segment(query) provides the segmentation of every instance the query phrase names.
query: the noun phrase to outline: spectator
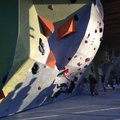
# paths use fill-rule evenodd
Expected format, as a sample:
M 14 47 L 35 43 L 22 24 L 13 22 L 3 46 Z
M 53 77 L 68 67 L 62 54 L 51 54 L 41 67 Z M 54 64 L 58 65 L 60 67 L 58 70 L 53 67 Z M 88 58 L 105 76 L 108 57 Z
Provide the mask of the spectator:
M 104 91 L 106 91 L 106 87 L 105 76 L 106 71 L 105 70 L 106 64 L 102 61 L 101 60 L 101 64 L 99 68 L 98 67 L 99 78 L 100 80 Z
M 89 76 L 89 80 L 90 88 L 91 95 L 98 95 L 97 86 L 96 87 L 97 82 L 95 78 L 94 79 L 93 75 L 90 74 Z
M 113 90 L 115 89 L 115 85 L 114 87 L 115 81 L 115 77 L 113 75 L 108 82 L 108 83 Z

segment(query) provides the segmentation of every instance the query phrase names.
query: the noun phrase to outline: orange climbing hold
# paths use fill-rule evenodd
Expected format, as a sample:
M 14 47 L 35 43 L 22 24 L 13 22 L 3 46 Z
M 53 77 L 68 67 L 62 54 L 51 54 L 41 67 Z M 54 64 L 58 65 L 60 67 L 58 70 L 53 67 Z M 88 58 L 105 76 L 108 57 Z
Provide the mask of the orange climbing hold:
M 73 18 L 69 20 L 64 23 L 58 30 L 58 36 L 57 34 L 58 40 L 59 40 L 65 37 L 65 36 L 69 36 L 68 35 L 73 33 L 77 31 L 76 24 L 74 17 L 71 17 Z
M 56 60 L 54 55 L 52 51 L 50 51 L 46 64 L 48 67 L 54 68 L 56 64 Z
M 48 37 L 52 34 L 50 33 L 53 33 L 55 29 L 54 25 L 51 21 L 47 19 L 42 16 L 38 16 L 39 21 L 41 26 L 43 30 L 43 34 L 47 37 Z

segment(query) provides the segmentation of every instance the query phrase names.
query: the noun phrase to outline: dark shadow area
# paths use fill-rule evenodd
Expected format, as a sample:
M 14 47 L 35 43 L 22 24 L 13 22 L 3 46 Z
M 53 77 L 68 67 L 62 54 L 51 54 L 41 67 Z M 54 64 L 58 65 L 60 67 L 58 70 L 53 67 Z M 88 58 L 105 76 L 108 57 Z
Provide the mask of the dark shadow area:
M 30 26 L 30 28 L 29 26 L 30 31 L 34 32 L 36 30 L 34 28 Z M 30 34 L 30 37 L 34 39 L 36 37 L 34 35 Z
M 14 109 L 11 109 L 10 112 L 11 113 L 17 112 L 22 104 L 24 100 L 28 95 L 28 93 L 32 85 L 35 81 L 37 78 L 36 77 L 34 78 L 31 80 L 30 79 L 30 83 L 19 91 L 15 97 L 16 98 L 13 98 L 9 101 L 11 101 L 10 104 L 9 108 L 8 109 L 12 107 L 14 107 Z
M 33 0 L 33 3 L 36 4 L 80 4 L 89 2 L 91 0 Z
M 0 82 L 1 90 L 4 84 L 2 83 L 2 79 L 5 75 L 10 69 L 12 65 L 12 63 L 14 56 L 17 39 L 18 31 L 18 1 L 14 0 L 10 2 L 8 0 L 4 0 L 0 5 L 0 17 L 1 15 L 0 23 L 0 52 L 1 50 L 0 59 Z
M 42 33 L 44 36 L 44 32 L 45 32 L 43 28 L 42 30 L 42 25 L 40 20 L 38 16 L 37 18 L 38 18 L 39 27 L 40 33 Z M 39 14 L 38 15 L 39 17 Z
M 14 95 L 15 91 L 19 89 L 22 85 L 24 83 L 19 83 L 15 88 L 15 90 L 13 92 L 9 93 L 7 97 L 3 100 L 1 104 L 3 104 L 4 107 L 4 104 L 8 104 L 9 101 L 10 103 L 10 101 Z
M 19 20 L 18 20 L 19 22 L 17 24 L 19 29 L 18 34 L 18 39 L 16 38 L 17 39 L 16 44 L 16 51 L 15 49 L 14 53 L 12 53 L 14 56 L 14 60 L 12 62 L 11 68 L 9 73 L 8 80 L 15 74 L 18 70 L 26 61 L 29 57 L 30 51 L 30 40 L 29 42 L 30 38 L 29 40 L 30 36 L 30 30 L 34 31 L 34 28 L 30 27 L 29 24 L 29 9 L 31 8 L 32 2 L 30 1 L 26 1 L 25 4 L 26 5 L 24 8 L 22 4 L 24 3 L 20 3 L 20 6 L 19 7 L 17 6 L 18 11 L 20 11 L 19 14 L 20 12 L 19 16 L 17 16 Z M 32 36 L 31 36 L 32 38 L 34 37 Z M 21 2 L 23 1 L 19 1 Z
M 4 76 L 2 80 L 2 83 L 5 84 L 9 74 L 9 72 L 7 72 Z
M 52 84 L 41 91 L 40 92 L 38 96 L 23 110 L 26 110 L 37 107 L 44 104 L 44 101 L 45 103 L 47 99 L 48 101 L 48 99 L 53 93 L 53 89 L 55 88 L 56 84 L 54 84 L 55 80 L 51 83 Z

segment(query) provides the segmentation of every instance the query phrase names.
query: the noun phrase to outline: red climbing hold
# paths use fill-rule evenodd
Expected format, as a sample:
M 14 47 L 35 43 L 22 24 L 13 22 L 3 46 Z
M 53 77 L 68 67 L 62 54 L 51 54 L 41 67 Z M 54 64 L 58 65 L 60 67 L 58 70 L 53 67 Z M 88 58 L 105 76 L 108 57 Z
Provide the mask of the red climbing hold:
M 67 75 L 68 75 L 69 71 L 69 69 L 64 68 L 64 74 Z
M 86 58 L 85 61 L 85 62 L 89 62 L 90 60 L 90 58 Z

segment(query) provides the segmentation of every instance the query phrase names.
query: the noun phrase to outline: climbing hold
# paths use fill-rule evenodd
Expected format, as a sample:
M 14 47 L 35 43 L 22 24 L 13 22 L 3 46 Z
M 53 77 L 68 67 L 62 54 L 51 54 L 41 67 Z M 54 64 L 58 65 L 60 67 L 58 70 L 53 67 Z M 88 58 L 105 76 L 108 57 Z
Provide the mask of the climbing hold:
M 95 29 L 95 33 L 97 33 L 97 29 Z
M 54 6 L 52 5 L 48 5 L 48 7 L 50 10 L 54 10 Z
M 67 75 L 68 75 L 69 71 L 69 69 L 64 68 L 64 74 Z
M 32 68 L 32 74 L 37 74 L 39 71 L 39 64 L 36 62 L 35 62 Z
M 87 68 L 88 65 L 85 65 L 84 68 Z
M 78 21 L 79 20 L 78 15 L 74 15 L 75 22 L 76 21 Z
M 90 32 L 87 37 L 88 39 L 90 36 Z
M 53 52 L 52 51 L 51 49 L 49 55 L 50 56 L 48 56 L 46 64 L 48 67 L 54 68 L 56 64 L 56 60 Z
M 80 71 L 81 69 L 82 68 L 77 69 Z
M 53 33 L 55 29 L 54 25 L 51 21 L 47 19 L 42 16 L 38 16 L 39 21 L 41 26 L 43 30 L 43 34 L 47 37 L 48 37 Z
M 89 62 L 90 60 L 90 58 L 86 58 L 85 61 L 85 62 Z
M 83 65 L 79 62 L 79 63 L 76 64 L 79 66 Z
M 103 30 L 101 27 L 99 30 L 100 34 Z
M 39 40 L 39 47 L 38 45 L 39 50 L 42 54 L 43 56 L 45 53 L 44 44 L 43 43 L 41 37 Z
M 69 57 L 68 60 L 70 61 L 72 58 L 73 57 Z
M 85 43 L 88 43 L 87 39 L 86 41 L 85 39 Z
M 101 26 L 101 22 L 100 21 L 99 26 Z
M 75 55 L 74 58 L 77 58 L 77 55 Z
M 41 86 L 38 86 L 38 90 L 41 90 Z
M 77 31 L 76 25 L 74 17 L 73 18 L 67 21 L 61 26 L 60 27 L 58 30 L 58 35 L 57 33 L 58 40 L 59 40 Z

